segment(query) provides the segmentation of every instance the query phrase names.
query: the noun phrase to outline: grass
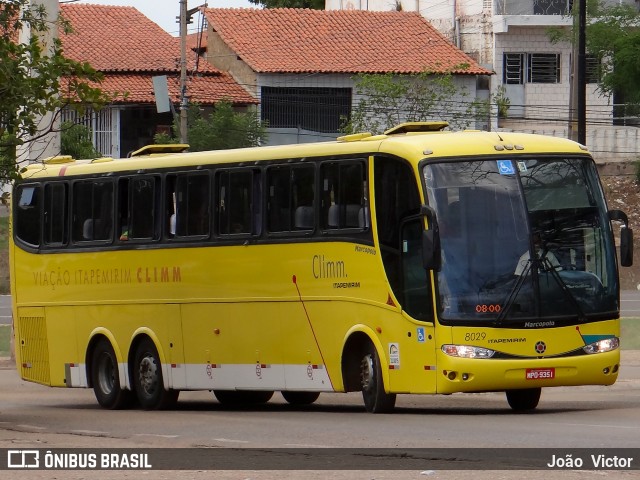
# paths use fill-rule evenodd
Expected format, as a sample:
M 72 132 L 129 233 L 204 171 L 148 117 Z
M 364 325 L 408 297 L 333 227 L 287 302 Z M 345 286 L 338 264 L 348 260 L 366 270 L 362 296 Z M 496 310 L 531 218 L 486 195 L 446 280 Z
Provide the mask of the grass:
M 623 350 L 640 350 L 640 317 L 630 317 L 628 318 L 623 318 L 621 322 L 621 345 Z
M 5 294 L 9 293 L 10 286 L 9 285 L 9 271 L 8 248 L 8 217 L 0 217 L 0 294 Z
M 10 339 L 11 325 L 0 325 L 0 357 L 6 357 L 10 356 Z

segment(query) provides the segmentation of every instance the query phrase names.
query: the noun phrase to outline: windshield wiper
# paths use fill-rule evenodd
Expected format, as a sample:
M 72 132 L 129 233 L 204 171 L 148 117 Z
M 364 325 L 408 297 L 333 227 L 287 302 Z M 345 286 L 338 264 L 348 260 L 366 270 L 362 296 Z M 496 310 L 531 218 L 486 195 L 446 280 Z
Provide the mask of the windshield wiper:
M 496 325 L 499 326 L 503 322 L 509 311 L 515 302 L 515 300 L 525 282 L 532 265 L 536 261 L 530 258 L 527 262 L 513 287 L 512 288 L 499 312 L 498 316 L 496 318 Z
M 574 307 L 578 315 L 578 319 L 581 323 L 586 321 L 586 317 L 580 305 L 565 283 L 562 279 L 558 272 L 549 259 L 545 255 L 540 260 L 543 267 L 546 271 L 551 273 L 552 278 L 554 278 L 565 296 Z
M 552 263 L 546 255 L 545 251 L 539 259 L 536 254 L 528 260 L 518 279 L 512 288 L 503 305 L 496 319 L 496 325 L 500 326 L 507 316 L 528 276 L 529 272 L 536 272 L 540 269 L 546 272 L 549 272 L 558 285 L 565 296 L 575 309 L 578 315 L 578 320 L 582 322 L 586 321 L 586 317 L 580 305 L 565 283 Z M 535 298 L 536 304 L 539 304 L 539 298 L 540 292 L 539 283 L 535 281 Z

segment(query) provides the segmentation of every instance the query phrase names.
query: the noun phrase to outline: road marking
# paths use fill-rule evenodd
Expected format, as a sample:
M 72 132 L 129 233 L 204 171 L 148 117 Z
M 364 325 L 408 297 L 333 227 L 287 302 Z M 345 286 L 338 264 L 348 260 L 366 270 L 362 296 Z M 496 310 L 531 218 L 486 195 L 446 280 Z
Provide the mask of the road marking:
M 88 435 L 109 435 L 109 432 L 102 431 L 84 430 L 72 430 L 69 432 L 73 434 Z
M 636 430 L 638 427 L 637 425 L 633 426 L 614 425 L 592 424 L 587 424 L 565 423 L 558 423 L 556 422 L 552 423 L 546 422 L 544 423 L 556 425 L 574 426 L 585 427 L 608 428 L 632 429 Z
M 16 426 L 18 427 L 28 429 L 41 430 L 45 430 L 48 428 L 46 427 L 37 426 L 31 425 L 20 424 Z
M 137 433 L 139 434 L 134 434 L 134 436 L 146 436 L 150 437 L 169 438 L 177 438 L 180 436 L 178 435 L 164 435 L 160 434 L 142 433 Z
M 334 446 L 324 445 L 312 444 L 284 444 L 285 447 L 308 448 L 337 448 Z
M 220 442 L 233 443 L 249 443 L 249 441 L 238 440 L 221 438 L 214 438 L 213 440 Z

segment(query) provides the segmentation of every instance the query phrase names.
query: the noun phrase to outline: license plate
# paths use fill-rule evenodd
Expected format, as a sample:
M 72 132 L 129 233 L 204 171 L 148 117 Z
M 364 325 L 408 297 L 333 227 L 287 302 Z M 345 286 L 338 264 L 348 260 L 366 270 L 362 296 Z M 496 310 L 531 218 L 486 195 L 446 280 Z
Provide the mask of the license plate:
M 529 380 L 552 379 L 556 378 L 555 377 L 555 368 L 545 368 L 543 369 L 526 369 L 526 379 Z

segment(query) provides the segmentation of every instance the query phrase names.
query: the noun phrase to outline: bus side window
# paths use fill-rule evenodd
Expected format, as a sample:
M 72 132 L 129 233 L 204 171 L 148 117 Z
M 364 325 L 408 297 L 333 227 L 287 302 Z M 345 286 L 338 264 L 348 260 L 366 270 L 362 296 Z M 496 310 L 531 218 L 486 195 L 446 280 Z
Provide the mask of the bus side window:
M 166 205 L 166 223 L 169 236 L 188 237 L 196 237 L 201 238 L 210 234 L 210 210 L 209 206 L 210 196 L 210 182 L 208 172 L 194 172 L 167 176 L 167 191 L 165 199 Z
M 44 218 L 44 243 L 50 246 L 62 246 L 66 244 L 68 239 L 68 231 L 67 222 L 68 216 L 67 207 L 68 203 L 67 184 L 63 182 L 58 182 L 54 183 L 49 183 L 45 185 Z
M 268 231 L 273 232 L 286 232 L 302 230 L 311 230 L 315 228 L 315 168 L 312 164 L 293 167 L 289 166 L 276 166 L 267 170 L 268 202 L 267 206 L 268 216 Z
M 125 241 L 137 239 L 152 240 L 156 238 L 155 216 L 156 181 L 156 177 L 133 177 L 121 179 L 119 183 L 119 220 L 120 230 L 119 237 L 121 241 Z
M 16 237 L 29 245 L 36 246 L 40 245 L 40 210 L 41 206 L 40 197 L 41 186 L 37 185 L 22 185 L 17 188 L 17 204 L 15 212 L 16 217 L 15 224 Z
M 222 235 L 245 234 L 260 233 L 254 231 L 256 224 L 255 217 L 260 211 L 260 198 L 255 198 L 256 189 L 254 185 L 254 171 L 249 169 L 236 169 L 220 171 L 217 176 L 217 207 L 218 233 Z
M 72 237 L 74 241 L 110 240 L 113 236 L 113 210 L 114 190 L 112 181 L 88 180 L 90 181 L 78 181 L 73 184 L 73 210 Z
M 321 165 L 322 202 L 321 221 L 321 227 L 326 230 L 341 229 L 368 228 L 368 212 L 366 194 L 366 173 L 363 162 L 359 161 L 351 162 L 326 162 Z

